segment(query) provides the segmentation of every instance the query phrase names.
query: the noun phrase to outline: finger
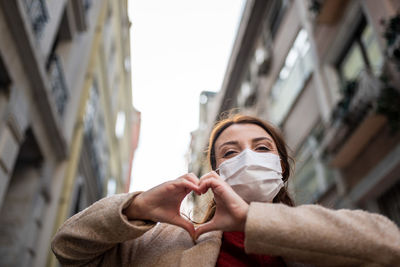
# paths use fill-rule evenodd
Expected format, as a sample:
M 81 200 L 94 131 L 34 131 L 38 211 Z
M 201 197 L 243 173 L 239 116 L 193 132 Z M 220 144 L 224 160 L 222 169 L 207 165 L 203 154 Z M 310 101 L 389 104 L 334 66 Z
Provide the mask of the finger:
M 211 188 L 214 194 L 214 198 L 218 203 L 218 199 L 223 199 L 224 203 L 225 202 L 235 201 L 235 198 L 239 198 L 241 199 L 239 195 L 238 196 L 231 187 L 225 182 L 219 179 L 217 179 L 213 177 L 210 177 L 206 179 L 201 181 L 199 187 L 199 191 L 202 193 L 206 192 L 209 188 Z
M 199 184 L 199 191 L 203 194 L 208 191 L 209 187 L 210 189 L 211 184 L 210 180 L 215 179 L 212 177 L 206 177 L 202 178 L 202 179 Z
M 201 181 L 200 179 L 199 188 L 202 193 L 205 189 L 206 190 L 211 187 L 212 188 L 214 188 L 220 185 L 222 185 L 225 183 L 220 179 L 219 179 L 213 175 L 209 175 L 209 176 L 202 177 Z
M 217 226 L 214 221 L 210 221 L 206 223 L 201 225 L 195 229 L 194 238 L 194 240 L 197 240 L 199 236 L 205 233 L 212 231 L 219 230 Z
M 195 235 L 195 231 L 194 227 L 192 223 L 185 219 L 180 216 L 177 216 L 171 223 L 180 227 L 186 230 L 190 235 L 192 239 L 193 239 Z
M 190 182 L 189 181 L 185 179 L 182 179 L 178 181 L 177 184 L 179 187 L 183 187 L 185 190 L 186 194 L 191 193 L 189 192 L 193 191 L 198 194 L 200 194 L 199 186 Z
M 190 173 L 186 174 L 182 176 L 181 177 L 181 178 L 191 182 L 197 185 L 199 184 L 199 180 L 196 175 L 193 174 L 193 173 Z
M 210 173 L 209 173 L 205 175 L 201 178 L 201 179 L 199 183 L 199 187 L 203 184 L 207 182 L 208 180 L 212 180 L 223 181 L 219 179 L 214 175 Z
M 200 181 L 211 177 L 219 179 L 223 179 L 214 171 L 211 171 L 211 172 L 204 174 L 200 179 Z

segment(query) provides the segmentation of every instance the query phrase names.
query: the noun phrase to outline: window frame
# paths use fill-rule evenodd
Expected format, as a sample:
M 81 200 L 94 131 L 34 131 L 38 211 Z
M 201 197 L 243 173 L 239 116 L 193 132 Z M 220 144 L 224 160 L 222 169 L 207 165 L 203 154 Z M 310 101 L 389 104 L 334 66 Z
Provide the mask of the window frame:
M 335 68 L 338 73 L 340 82 L 343 84 L 346 82 L 343 72 L 343 68 L 346 58 L 349 54 L 353 45 L 356 45 L 360 49 L 364 66 L 368 71 L 372 71 L 370 60 L 367 53 L 365 45 L 362 40 L 362 35 L 364 31 L 368 25 L 367 19 L 363 13 L 359 19 L 358 24 L 351 36 L 342 50 L 339 56 L 337 61 L 335 63 Z
M 280 68 L 277 76 L 274 83 L 271 88 L 269 94 L 270 114 L 274 114 L 270 119 L 274 123 L 278 125 L 282 125 L 301 94 L 306 87 L 308 82 L 312 76 L 315 69 L 314 62 L 312 58 L 311 45 L 311 41 L 307 31 L 304 28 L 300 27 L 296 34 Z M 286 110 L 277 117 L 276 118 L 273 109 L 274 102 L 278 101 L 281 96 L 277 96 L 277 86 L 281 90 L 284 85 L 285 81 L 289 80 L 295 69 L 296 64 L 303 64 L 303 68 L 306 61 L 307 57 L 311 57 L 311 61 L 312 65 L 308 71 L 304 69 L 302 71 L 302 79 L 301 84 L 288 105 Z M 309 46 L 306 52 L 300 51 L 296 45 L 295 45 L 302 31 L 304 31 L 306 35 L 306 39 Z M 284 80 L 280 76 L 283 70 L 288 67 L 287 62 L 288 58 L 292 51 L 298 54 L 293 64 L 289 68 L 287 76 Z

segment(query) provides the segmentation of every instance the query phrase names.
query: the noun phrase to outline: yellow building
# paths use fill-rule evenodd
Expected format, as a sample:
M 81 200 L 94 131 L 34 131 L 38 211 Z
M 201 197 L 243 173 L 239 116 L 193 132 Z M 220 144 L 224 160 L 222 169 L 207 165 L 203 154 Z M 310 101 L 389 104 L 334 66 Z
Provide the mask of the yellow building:
M 0 27 L 2 34 L 0 46 L 0 255 L 0 266 L 53 266 L 57 264 L 49 250 L 52 235 L 65 219 L 104 196 L 126 190 L 130 175 L 130 161 L 133 156 L 132 145 L 137 143 L 137 130 L 133 135 L 132 129 L 138 129 L 139 113 L 132 107 L 129 39 L 130 23 L 127 14 L 127 1 L 101 0 L 97 1 L 35 0 L 19 0 L 15 1 L 0 1 Z

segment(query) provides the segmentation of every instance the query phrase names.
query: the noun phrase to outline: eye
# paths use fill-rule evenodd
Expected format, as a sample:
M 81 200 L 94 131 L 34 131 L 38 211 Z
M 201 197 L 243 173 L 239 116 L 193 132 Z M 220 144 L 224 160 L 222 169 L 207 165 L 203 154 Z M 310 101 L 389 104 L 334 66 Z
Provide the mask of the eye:
M 223 158 L 225 158 L 231 156 L 237 152 L 233 150 L 230 150 L 228 151 L 223 154 Z
M 270 151 L 271 149 L 266 146 L 263 145 L 261 146 L 256 147 L 256 151 Z

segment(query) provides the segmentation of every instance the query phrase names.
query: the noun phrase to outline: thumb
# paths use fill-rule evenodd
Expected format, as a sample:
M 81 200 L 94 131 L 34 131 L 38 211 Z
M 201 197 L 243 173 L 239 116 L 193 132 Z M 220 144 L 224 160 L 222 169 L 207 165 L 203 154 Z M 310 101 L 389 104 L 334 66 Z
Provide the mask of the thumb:
M 213 220 L 210 221 L 204 224 L 202 224 L 198 227 L 197 227 L 195 231 L 194 240 L 197 240 L 199 236 L 205 233 L 212 231 L 218 230 L 217 226 Z
M 177 216 L 175 220 L 170 223 L 174 223 L 173 224 L 180 227 L 186 230 L 190 235 L 193 238 L 195 234 L 195 230 L 193 224 L 187 220 L 181 217 L 182 216 Z

